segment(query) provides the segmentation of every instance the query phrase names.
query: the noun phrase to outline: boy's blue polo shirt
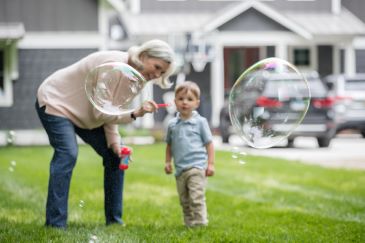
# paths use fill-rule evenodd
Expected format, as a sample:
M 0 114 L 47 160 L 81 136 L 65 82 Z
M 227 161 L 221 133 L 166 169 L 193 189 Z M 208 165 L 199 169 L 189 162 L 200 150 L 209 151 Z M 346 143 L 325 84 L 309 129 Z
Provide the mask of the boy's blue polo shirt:
M 166 142 L 171 145 L 171 150 L 176 172 L 176 176 L 180 175 L 183 171 L 194 167 L 202 169 L 205 169 L 207 165 L 207 153 L 205 145 L 212 141 L 212 135 L 207 120 L 195 111 L 194 110 L 191 118 L 187 120 L 182 120 L 179 113 L 169 123 L 166 138 Z

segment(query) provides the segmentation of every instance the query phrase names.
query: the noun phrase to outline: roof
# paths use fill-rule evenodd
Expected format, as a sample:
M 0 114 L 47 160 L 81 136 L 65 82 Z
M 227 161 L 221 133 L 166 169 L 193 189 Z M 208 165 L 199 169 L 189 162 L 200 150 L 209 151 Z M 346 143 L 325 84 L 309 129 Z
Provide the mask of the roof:
M 25 33 L 24 27 L 22 23 L 0 23 L 0 39 L 19 39 L 23 37 Z
M 292 12 L 288 12 L 284 13 L 289 19 L 301 26 L 309 32 L 314 35 L 352 35 L 365 34 L 365 24 L 348 10 L 344 8 L 339 14 L 324 13 Z
M 167 35 L 171 33 L 201 31 L 212 31 L 235 18 L 239 15 L 243 14 L 249 9 L 253 8 L 284 27 L 306 39 L 311 39 L 315 35 L 356 35 L 365 34 L 365 24 L 347 9 L 343 8 L 339 14 L 324 12 L 283 11 L 278 10 L 262 2 L 256 1 L 243 1 L 231 4 L 217 13 L 174 13 L 168 12 L 166 13 L 160 12 L 133 14 L 125 12 L 121 13 L 121 18 L 127 28 L 127 32 L 131 35 Z
M 129 14 L 123 13 L 121 17 L 127 28 L 128 33 L 132 35 L 156 35 L 173 33 L 180 32 L 187 32 L 193 31 L 200 28 L 200 27 L 213 16 L 210 14 L 186 13 L 155 13 L 133 14 Z

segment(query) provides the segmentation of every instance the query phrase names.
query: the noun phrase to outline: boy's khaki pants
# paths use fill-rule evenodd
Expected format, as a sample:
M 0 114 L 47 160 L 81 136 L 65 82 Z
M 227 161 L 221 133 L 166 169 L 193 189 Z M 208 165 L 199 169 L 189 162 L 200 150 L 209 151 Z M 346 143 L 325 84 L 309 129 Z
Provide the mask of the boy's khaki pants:
M 185 171 L 180 175 L 176 177 L 176 181 L 177 189 L 179 195 L 180 203 L 182 207 L 184 218 L 184 222 L 186 226 L 202 226 L 208 224 L 206 203 L 205 196 L 205 189 L 207 181 L 205 174 L 205 170 L 200 169 L 196 168 L 192 168 Z

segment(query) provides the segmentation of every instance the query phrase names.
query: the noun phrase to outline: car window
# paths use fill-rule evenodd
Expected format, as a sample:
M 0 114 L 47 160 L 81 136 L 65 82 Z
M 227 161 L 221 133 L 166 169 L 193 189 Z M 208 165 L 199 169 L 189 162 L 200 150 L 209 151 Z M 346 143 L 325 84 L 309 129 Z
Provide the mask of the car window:
M 365 80 L 363 79 L 347 79 L 345 85 L 345 90 L 350 91 L 356 91 L 365 90 Z
M 269 80 L 267 83 L 265 88 L 264 95 L 270 97 L 274 97 L 278 96 L 278 91 L 280 91 L 282 86 L 283 87 L 287 87 L 289 91 L 290 90 L 297 90 L 299 94 L 300 93 L 305 96 L 307 93 L 307 87 L 303 81 L 302 80 L 294 79 L 278 79 L 274 80 Z M 313 97 L 318 97 L 325 96 L 327 92 L 327 90 L 324 84 L 318 79 L 308 79 L 308 81 L 312 98 Z M 290 92 L 289 95 L 290 97 Z

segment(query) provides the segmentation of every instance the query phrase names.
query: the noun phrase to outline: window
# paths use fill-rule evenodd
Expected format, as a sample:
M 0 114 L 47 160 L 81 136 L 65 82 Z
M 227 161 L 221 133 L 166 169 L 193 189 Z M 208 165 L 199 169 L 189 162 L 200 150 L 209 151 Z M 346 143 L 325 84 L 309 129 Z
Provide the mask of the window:
M 17 65 L 17 60 L 15 56 L 16 52 L 16 48 L 15 44 L 3 45 L 0 41 L 0 107 L 9 107 L 13 105 L 13 94 L 12 81 L 18 78 Z
M 310 50 L 307 48 L 297 48 L 293 50 L 293 57 L 294 65 L 299 66 L 310 66 Z

